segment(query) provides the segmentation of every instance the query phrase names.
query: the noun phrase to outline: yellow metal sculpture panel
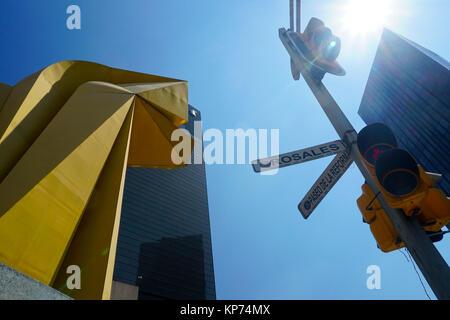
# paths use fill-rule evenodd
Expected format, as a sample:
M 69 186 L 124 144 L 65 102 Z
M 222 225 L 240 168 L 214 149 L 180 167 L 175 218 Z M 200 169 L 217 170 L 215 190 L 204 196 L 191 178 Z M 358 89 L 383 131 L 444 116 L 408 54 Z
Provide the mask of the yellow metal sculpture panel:
M 47 284 L 51 284 L 56 271 L 88 200 L 132 102 L 132 95 L 123 95 L 121 91 L 114 93 L 102 93 L 89 98 L 89 92 L 100 87 L 99 83 L 88 83 L 82 85 L 68 101 L 0 185 L 0 193 L 2 200 L 0 206 L 0 259 L 14 264 L 15 268 Z
M 2 108 L 0 116 L 0 154 L 5 155 L 0 158 L 0 181 L 23 154 L 56 114 L 63 105 L 80 85 L 88 81 L 101 81 L 116 84 L 139 83 L 160 83 L 183 84 L 185 90 L 179 90 L 170 93 L 180 95 L 173 99 L 176 103 L 170 106 L 164 112 L 175 120 L 173 124 L 178 125 L 187 119 L 187 85 L 184 81 L 112 68 L 95 63 L 80 61 L 64 61 L 52 65 L 24 79 L 13 87 L 9 97 Z
M 106 163 L 79 225 L 53 285 L 56 289 L 77 299 L 98 299 L 102 298 L 109 299 L 111 288 L 104 283 L 111 283 L 115 257 L 115 244 L 117 240 L 120 217 L 121 202 L 130 134 L 130 129 L 133 112 L 130 111 L 119 133 L 113 148 Z M 84 261 L 81 266 L 82 280 L 81 290 L 69 290 L 66 285 L 67 275 L 66 270 L 71 265 L 78 265 L 79 261 Z
M 135 84 L 127 84 L 122 86 L 137 94 L 142 98 L 164 113 L 166 113 L 170 121 L 176 126 L 178 126 L 184 123 L 187 116 L 187 108 L 185 107 L 188 103 L 187 98 L 187 82 L 168 82 L 170 83 Z M 166 110 L 170 110 L 170 114 L 167 114 Z
M 136 116 L 131 133 L 130 152 L 128 160 L 129 165 L 141 167 L 145 167 L 172 168 L 176 167 L 170 160 L 171 152 L 161 152 L 156 154 L 151 150 L 172 150 L 174 143 L 170 139 L 170 134 L 176 127 L 166 118 L 159 112 L 153 108 L 145 101 L 137 98 L 134 110 Z
M 170 157 L 173 145 L 170 137 L 173 130 L 187 120 L 187 82 L 116 69 L 88 62 L 69 61 L 55 64 L 26 78 L 13 87 L 4 85 L 0 87 L 0 261 L 46 284 L 51 285 L 77 299 L 109 299 L 114 265 L 124 181 L 127 165 L 168 168 L 176 168 Z M 67 278 L 66 270 L 69 265 L 79 265 L 82 271 L 82 289 L 68 291 L 64 284 Z
M 1 112 L 4 103 L 8 97 L 10 92 L 12 88 L 8 85 L 0 83 L 0 110 Z

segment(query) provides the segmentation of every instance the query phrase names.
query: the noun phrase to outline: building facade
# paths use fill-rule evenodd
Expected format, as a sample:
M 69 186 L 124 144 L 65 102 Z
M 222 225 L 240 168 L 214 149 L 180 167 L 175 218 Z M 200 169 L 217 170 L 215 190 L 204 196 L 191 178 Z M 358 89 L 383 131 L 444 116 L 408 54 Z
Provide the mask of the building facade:
M 184 167 L 170 170 L 141 168 L 127 168 L 120 226 L 119 232 L 111 299 L 146 299 L 155 300 L 176 299 L 190 299 L 199 300 L 216 298 L 207 191 L 205 168 L 205 164 L 191 164 Z M 194 121 L 201 121 L 201 112 L 189 105 L 189 120 L 183 127 L 194 136 Z
M 389 30 L 385 29 L 382 36 L 372 67 L 358 112 L 362 119 L 368 124 L 376 122 L 381 122 L 389 126 L 397 137 L 399 147 L 408 150 L 425 171 L 443 174 L 437 186 L 443 190 L 446 195 L 450 196 L 450 76 L 449 63 L 434 53 L 407 39 Z

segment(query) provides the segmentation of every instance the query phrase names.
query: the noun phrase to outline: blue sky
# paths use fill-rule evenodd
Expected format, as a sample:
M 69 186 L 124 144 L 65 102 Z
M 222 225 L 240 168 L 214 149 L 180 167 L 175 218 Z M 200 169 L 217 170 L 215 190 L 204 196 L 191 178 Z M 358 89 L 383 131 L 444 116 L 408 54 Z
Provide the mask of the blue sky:
M 72 1 L 58 0 L 32 1 L 2 0 L 0 14 L 0 81 L 12 85 L 22 78 L 57 61 L 77 59 L 92 61 L 119 68 L 189 80 L 189 102 L 202 111 L 203 129 L 252 128 L 280 128 L 280 152 L 286 152 L 338 139 L 337 135 L 304 82 L 291 80 L 288 56 L 278 38 L 278 27 L 288 27 L 288 1 L 250 0 L 211 1 L 189 0 Z M 331 157 L 283 169 L 275 176 L 262 176 L 254 174 L 250 165 L 207 165 L 208 189 L 217 295 L 218 299 L 427 299 L 413 267 L 400 252 L 383 253 L 378 249 L 367 225 L 362 223 L 356 202 L 363 179 L 353 164 L 308 220 L 303 220 L 297 209 L 298 203 L 328 164 Z M 321 18 L 342 39 L 342 49 L 338 60 L 348 73 L 345 77 L 326 76 L 324 82 L 358 132 L 364 125 L 357 112 L 381 33 L 381 28 L 363 36 L 355 37 L 343 29 L 339 10 L 346 1 L 304 1 L 302 5 L 303 27 L 312 15 Z M 389 28 L 431 50 L 448 60 L 450 49 L 448 34 L 449 26 L 450 2 L 442 0 L 399 0 L 394 2 L 393 11 L 387 22 Z M 81 7 L 82 29 L 71 31 L 66 28 L 66 8 L 73 3 Z M 366 268 L 373 264 L 381 266 L 381 290 L 366 289 Z M 449 236 L 436 245 L 448 263 L 450 259 Z M 427 292 L 434 297 L 427 285 Z

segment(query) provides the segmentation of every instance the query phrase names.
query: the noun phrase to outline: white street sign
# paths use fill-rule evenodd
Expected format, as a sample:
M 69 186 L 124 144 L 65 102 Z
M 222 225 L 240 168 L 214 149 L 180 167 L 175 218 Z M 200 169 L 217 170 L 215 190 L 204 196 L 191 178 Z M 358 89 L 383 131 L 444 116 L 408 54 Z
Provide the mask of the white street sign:
M 344 151 L 346 148 L 344 144 L 339 140 L 330 142 L 312 147 L 303 149 L 266 158 L 262 159 L 255 160 L 251 162 L 255 172 L 259 172 L 271 170 L 309 161 L 328 156 Z
M 327 194 L 349 167 L 353 161 L 351 157 L 350 152 L 346 150 L 346 151 L 339 153 L 331 162 L 302 200 L 299 204 L 298 208 L 304 218 L 307 219 L 320 202 Z

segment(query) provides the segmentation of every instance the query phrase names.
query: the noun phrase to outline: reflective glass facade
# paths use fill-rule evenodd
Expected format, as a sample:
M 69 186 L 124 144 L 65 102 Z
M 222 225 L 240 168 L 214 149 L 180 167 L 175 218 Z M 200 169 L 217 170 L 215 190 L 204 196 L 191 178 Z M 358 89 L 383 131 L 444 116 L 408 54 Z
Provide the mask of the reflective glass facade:
M 416 160 L 425 170 L 444 175 L 438 185 L 449 197 L 450 193 L 450 78 L 449 62 L 415 43 L 385 28 L 372 67 L 358 113 L 367 124 L 378 122 L 384 123 L 392 129 L 396 136 L 400 147 L 409 151 Z
M 125 183 L 122 212 L 113 280 L 138 287 L 138 299 L 216 299 L 210 228 L 205 168 L 204 164 L 192 164 L 185 167 L 169 170 L 141 168 L 128 168 Z M 189 106 L 189 122 L 183 126 L 193 134 L 194 120 L 201 120 L 201 112 Z

